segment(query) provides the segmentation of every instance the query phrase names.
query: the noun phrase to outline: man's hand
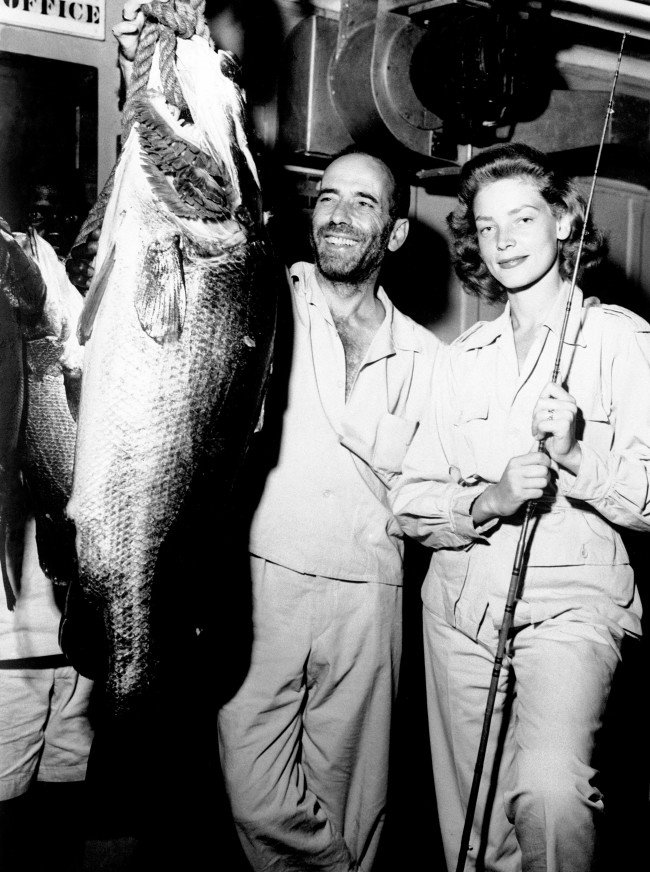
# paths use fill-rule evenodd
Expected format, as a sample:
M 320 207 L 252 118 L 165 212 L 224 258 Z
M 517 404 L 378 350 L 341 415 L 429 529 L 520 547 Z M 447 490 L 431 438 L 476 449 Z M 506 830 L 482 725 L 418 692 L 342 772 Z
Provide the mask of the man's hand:
M 120 55 L 124 59 L 130 63 L 134 60 L 138 42 L 145 20 L 144 14 L 141 10 L 142 0 L 126 0 L 122 12 L 122 21 L 113 27 L 112 31 L 118 42 Z
M 472 515 L 474 522 L 478 525 L 496 517 L 506 517 L 515 514 L 521 506 L 529 500 L 535 500 L 541 498 L 550 478 L 550 458 L 542 452 L 532 452 L 524 455 L 511 458 L 499 482 L 490 486 L 477 498 L 472 507 Z
M 66 269 L 70 280 L 81 293 L 85 294 L 89 287 L 94 273 L 93 264 L 97 250 L 100 231 L 96 230 L 89 235 L 85 242 L 73 247 L 66 262 Z

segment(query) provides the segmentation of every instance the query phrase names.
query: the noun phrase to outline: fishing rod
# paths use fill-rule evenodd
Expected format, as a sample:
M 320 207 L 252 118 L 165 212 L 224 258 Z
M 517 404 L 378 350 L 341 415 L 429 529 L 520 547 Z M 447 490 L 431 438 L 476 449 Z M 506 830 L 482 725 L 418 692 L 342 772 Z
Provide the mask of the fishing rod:
M 456 872 L 463 872 L 469 847 L 470 837 L 486 753 L 491 721 L 495 703 L 499 679 L 508 636 L 512 626 L 515 607 L 524 568 L 524 560 L 528 538 L 528 528 L 536 510 L 536 500 L 528 500 L 514 559 L 511 577 L 493 667 L 472 784 L 468 801 Z M 614 96 L 620 69 L 627 30 L 623 35 L 600 141 L 572 276 L 551 381 L 557 384 L 559 380 L 561 357 L 571 309 L 587 227 L 597 179 L 600 161 L 610 118 L 613 113 Z M 544 438 L 538 441 L 537 451 L 544 451 Z

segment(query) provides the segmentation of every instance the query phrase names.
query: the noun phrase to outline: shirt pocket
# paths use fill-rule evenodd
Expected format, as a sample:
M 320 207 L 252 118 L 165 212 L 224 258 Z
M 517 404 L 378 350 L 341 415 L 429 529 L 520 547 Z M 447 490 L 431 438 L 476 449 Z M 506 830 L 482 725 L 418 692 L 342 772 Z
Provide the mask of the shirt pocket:
M 375 443 L 371 461 L 371 465 L 377 469 L 396 473 L 400 472 L 406 452 L 418 427 L 419 422 L 415 422 L 386 412 L 379 420 L 377 427 Z
M 450 625 L 455 626 L 455 618 L 456 608 L 464 589 L 468 574 L 470 555 L 468 549 L 440 549 L 433 552 L 429 571 L 422 590 L 422 601 L 428 610 L 446 619 Z
M 493 461 L 492 440 L 488 431 L 489 399 L 486 391 L 481 392 L 475 389 L 468 393 L 457 398 L 455 410 L 452 414 L 453 432 L 455 436 L 454 450 L 458 465 L 463 475 L 467 476 L 479 472 L 484 473 L 490 466 Z
M 455 425 L 461 427 L 465 425 L 470 425 L 474 422 L 479 422 L 487 419 L 489 410 L 489 398 L 486 392 L 475 391 L 460 397 L 457 402 L 457 410 L 455 418 Z
M 607 522 L 596 514 L 585 512 L 557 510 L 539 517 L 539 528 L 534 531 L 530 543 L 527 564 L 531 566 L 572 566 L 577 565 L 610 566 L 628 563 L 628 557 L 619 535 Z
M 604 408 L 599 398 L 595 398 L 580 409 L 581 417 L 577 430 L 578 438 L 599 452 L 609 452 L 612 447 L 614 435 L 614 429 Z

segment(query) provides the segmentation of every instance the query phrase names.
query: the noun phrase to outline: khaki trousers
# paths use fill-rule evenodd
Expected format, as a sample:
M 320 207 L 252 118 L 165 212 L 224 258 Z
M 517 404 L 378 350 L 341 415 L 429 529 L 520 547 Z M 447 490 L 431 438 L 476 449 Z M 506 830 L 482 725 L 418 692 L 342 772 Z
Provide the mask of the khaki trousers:
M 253 870 L 328 870 L 339 872 L 360 868 L 370 870 L 375 855 L 385 814 L 391 708 L 396 693 L 401 647 L 401 587 L 375 583 L 354 583 L 301 574 L 257 558 L 252 558 L 254 638 L 250 671 L 238 692 L 221 710 L 219 718 L 220 753 L 225 782 L 239 836 Z
M 516 629 L 507 647 L 499 685 L 471 839 L 465 868 L 502 872 L 588 872 L 592 868 L 597 820 L 603 809 L 603 796 L 594 784 L 593 751 L 617 664 L 620 644 L 606 627 L 579 621 L 569 612 L 558 617 Z M 498 635 L 489 617 L 484 621 L 476 642 L 424 608 L 424 632 L 428 715 L 436 796 L 447 867 L 455 871 L 483 721 Z

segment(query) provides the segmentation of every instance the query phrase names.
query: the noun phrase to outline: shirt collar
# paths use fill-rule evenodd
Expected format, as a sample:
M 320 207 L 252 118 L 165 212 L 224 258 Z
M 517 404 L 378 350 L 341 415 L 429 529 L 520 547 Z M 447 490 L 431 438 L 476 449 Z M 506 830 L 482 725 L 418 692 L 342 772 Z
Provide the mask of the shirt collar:
M 510 316 L 510 307 L 508 302 L 502 314 L 492 321 L 480 323 L 469 329 L 474 331 L 463 343 L 464 350 L 472 350 L 490 345 L 504 333 L 508 327 Z
M 372 342 L 373 356 L 377 358 L 391 354 L 398 350 L 419 352 L 423 351 L 421 338 L 417 334 L 415 323 L 401 314 L 395 307 L 381 286 L 377 289 L 377 296 L 385 310 L 385 317 Z M 317 281 L 315 265 L 304 262 L 299 262 L 291 267 L 290 273 L 294 288 L 305 297 L 308 303 L 313 303 L 327 313 L 327 320 L 333 323 L 325 297 Z
M 586 342 L 581 330 L 583 295 L 579 288 L 575 287 L 571 302 L 571 306 L 564 340 L 565 344 L 585 346 Z M 570 288 L 570 284 L 565 282 L 557 299 L 544 322 L 545 326 L 557 336 L 561 335 Z
M 469 351 L 487 346 L 493 343 L 509 328 L 510 320 L 510 303 L 507 302 L 502 314 L 490 322 L 483 322 L 473 335 L 468 336 L 463 345 L 464 349 Z M 566 344 L 586 346 L 586 342 L 581 330 L 583 294 L 576 286 L 572 299 L 570 313 L 564 340 Z M 544 321 L 544 326 L 560 337 L 570 287 L 569 283 L 565 281 L 558 297 Z

